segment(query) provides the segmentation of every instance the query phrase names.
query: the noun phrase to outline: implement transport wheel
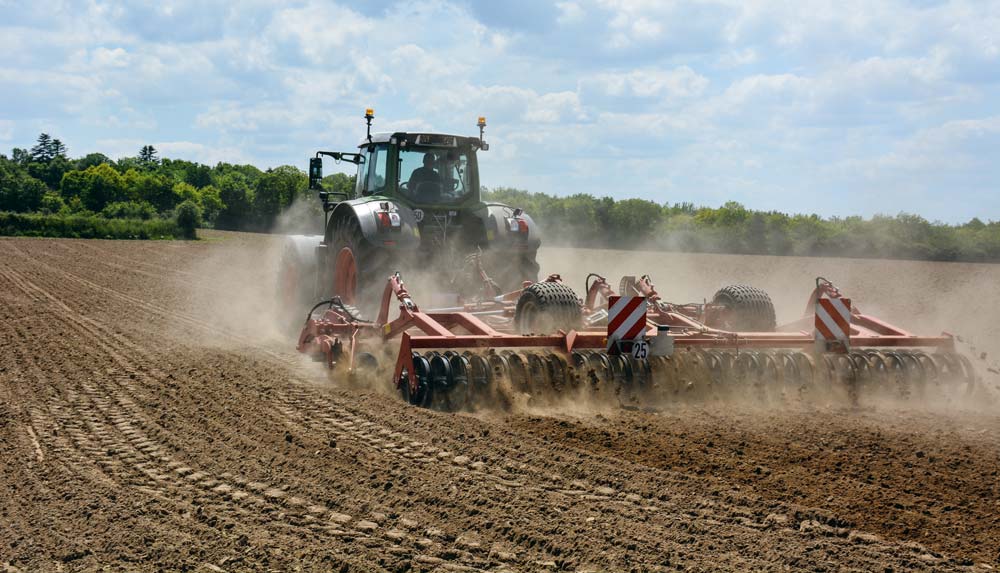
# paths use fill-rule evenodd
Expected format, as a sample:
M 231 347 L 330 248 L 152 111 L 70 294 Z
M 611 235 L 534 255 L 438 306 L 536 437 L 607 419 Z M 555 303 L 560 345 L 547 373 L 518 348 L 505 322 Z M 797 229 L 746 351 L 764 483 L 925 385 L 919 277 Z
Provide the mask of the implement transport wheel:
M 711 304 L 725 306 L 726 310 L 722 316 L 721 324 L 711 324 L 710 326 L 732 331 L 773 332 L 776 327 L 776 322 L 774 306 L 768 294 L 761 289 L 745 284 L 728 285 L 716 292 Z
M 389 252 L 374 246 L 365 239 L 357 220 L 350 217 L 331 222 L 331 227 L 328 242 L 329 262 L 327 278 L 331 295 L 340 297 L 344 303 L 355 306 L 367 317 L 376 316 L 378 307 L 385 284 L 389 276 Z
M 515 311 L 515 323 L 520 334 L 545 334 L 561 330 L 568 331 L 580 328 L 582 323 L 582 311 L 580 302 L 572 288 L 560 282 L 539 282 L 531 285 L 523 290 L 518 300 Z

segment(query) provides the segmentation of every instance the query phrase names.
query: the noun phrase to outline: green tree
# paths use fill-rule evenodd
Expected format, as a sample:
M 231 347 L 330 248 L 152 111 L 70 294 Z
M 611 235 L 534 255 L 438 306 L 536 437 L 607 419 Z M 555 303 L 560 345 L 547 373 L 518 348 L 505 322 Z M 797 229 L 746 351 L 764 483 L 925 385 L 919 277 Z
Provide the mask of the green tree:
M 138 161 L 143 168 L 148 169 L 153 169 L 159 165 L 158 152 L 152 145 L 145 145 L 140 150 L 138 157 Z
M 196 230 L 202 223 L 201 218 L 202 214 L 200 208 L 193 202 L 189 200 L 183 202 L 177 207 L 176 214 L 176 221 L 178 226 L 182 231 L 185 238 L 192 239 L 196 239 Z
M 198 189 L 212 184 L 212 169 L 208 166 L 190 161 L 162 158 L 160 162 L 159 172 L 168 175 L 178 182 L 183 182 L 191 185 Z
M 629 199 L 615 202 L 609 213 L 609 221 L 612 231 L 612 235 L 619 245 L 637 245 L 646 242 L 652 238 L 652 232 L 661 221 L 661 207 L 656 203 L 641 199 Z
M 295 198 L 306 191 L 308 183 L 307 178 L 304 173 L 292 166 L 282 166 L 267 171 L 258 178 L 255 186 L 253 198 L 253 208 L 258 223 L 262 229 L 269 229 L 273 226 L 278 214 L 289 206 Z
M 29 173 L 34 177 L 44 182 L 49 188 L 54 190 L 59 188 L 64 174 L 73 168 L 73 163 L 67 159 L 64 155 L 57 155 L 45 162 L 32 162 L 27 165 Z
M 126 173 L 130 170 L 141 171 L 144 167 L 138 159 L 137 157 L 121 157 L 114 164 L 115 168 L 121 173 Z
M 90 167 L 83 171 L 70 171 L 65 174 L 61 182 L 61 193 L 66 200 L 78 199 L 83 207 L 89 210 L 97 212 L 102 210 L 108 203 L 125 200 L 126 196 L 124 178 L 108 163 Z M 71 209 L 74 204 L 70 203 Z
M 232 173 L 237 173 L 243 176 L 247 184 L 248 184 L 252 190 L 258 180 L 264 172 L 251 165 L 238 165 L 219 162 L 212 170 L 212 184 L 221 189 L 221 180 L 228 175 Z
M 188 183 L 182 182 L 178 182 L 173 185 L 172 191 L 174 196 L 177 197 L 180 202 L 190 200 L 201 206 L 201 195 L 198 189 Z
M 16 163 L 4 157 L 0 159 L 0 211 L 28 212 L 37 210 L 41 204 L 43 196 L 47 190 L 44 183 L 30 176 L 24 168 Z
M 217 228 L 236 230 L 245 228 L 252 212 L 253 202 L 253 193 L 248 182 L 248 178 L 243 173 L 236 171 L 231 171 L 219 178 L 218 184 L 220 199 L 225 206 L 218 215 L 216 222 Z
M 348 197 L 353 197 L 356 181 L 356 176 L 337 172 L 324 177 L 322 183 L 325 190 L 336 193 L 346 193 Z M 305 193 L 308 194 L 308 188 Z
M 55 151 L 53 147 L 53 140 L 47 133 L 41 133 L 36 140 L 36 145 L 31 148 L 30 153 L 31 161 L 42 163 L 52 160 L 55 156 Z
M 20 165 L 25 166 L 31 161 L 31 155 L 29 151 L 22 148 L 13 148 L 11 160 Z
M 45 193 L 42 199 L 39 207 L 39 211 L 46 214 L 59 214 L 68 213 L 69 210 L 62 198 L 58 193 L 49 191 Z
M 105 155 L 101 153 L 91 153 L 74 161 L 74 168 L 78 170 L 84 170 L 89 167 L 107 163 L 108 164 L 113 162 Z
M 156 217 L 156 210 L 153 205 L 147 202 L 125 201 L 110 203 L 100 212 L 101 217 L 120 219 L 137 219 L 148 220 Z
M 214 224 L 219 214 L 226 206 L 222 200 L 219 189 L 210 185 L 199 190 L 204 221 Z
M 53 139 L 51 145 L 51 150 L 53 158 L 61 157 L 61 158 L 65 159 L 67 155 L 68 150 L 61 140 L 57 139 Z
M 152 204 L 159 211 L 166 211 L 171 209 L 179 203 L 180 199 L 174 192 L 174 183 L 172 179 L 155 172 L 142 172 L 131 169 L 124 176 L 126 192 L 130 200 L 137 201 L 144 201 Z

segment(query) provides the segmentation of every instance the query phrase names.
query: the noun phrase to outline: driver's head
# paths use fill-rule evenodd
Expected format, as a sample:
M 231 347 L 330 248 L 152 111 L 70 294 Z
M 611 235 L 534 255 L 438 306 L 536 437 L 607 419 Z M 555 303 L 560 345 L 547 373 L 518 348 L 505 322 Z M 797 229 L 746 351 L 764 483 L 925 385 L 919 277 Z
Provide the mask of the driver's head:
M 435 159 L 433 153 L 429 152 L 423 156 L 423 167 L 431 167 L 433 164 Z

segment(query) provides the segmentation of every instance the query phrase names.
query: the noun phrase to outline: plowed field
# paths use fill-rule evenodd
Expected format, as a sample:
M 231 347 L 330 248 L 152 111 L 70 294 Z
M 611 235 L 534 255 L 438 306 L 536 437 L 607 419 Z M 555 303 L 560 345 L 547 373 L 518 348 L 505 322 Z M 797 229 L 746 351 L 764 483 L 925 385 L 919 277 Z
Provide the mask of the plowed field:
M 270 305 L 273 238 L 219 233 L 194 243 L 0 239 L 0 568 L 9 571 L 404 571 L 943 570 L 984 571 L 1000 565 L 1000 409 L 988 403 L 972 405 L 907 404 L 849 409 L 834 404 L 767 412 L 737 404 L 679 406 L 654 413 L 623 411 L 448 414 L 416 409 L 383 392 L 349 389 L 298 356 L 274 324 Z M 622 272 L 651 273 L 668 300 L 699 300 L 727 281 L 746 280 L 768 289 L 780 300 L 779 319 L 795 318 L 817 273 L 835 280 L 860 304 L 915 329 L 953 329 L 992 355 L 999 332 L 1000 269 L 991 266 L 565 251 L 545 251 L 541 268 L 578 280 L 586 270 L 603 271 L 615 282 Z

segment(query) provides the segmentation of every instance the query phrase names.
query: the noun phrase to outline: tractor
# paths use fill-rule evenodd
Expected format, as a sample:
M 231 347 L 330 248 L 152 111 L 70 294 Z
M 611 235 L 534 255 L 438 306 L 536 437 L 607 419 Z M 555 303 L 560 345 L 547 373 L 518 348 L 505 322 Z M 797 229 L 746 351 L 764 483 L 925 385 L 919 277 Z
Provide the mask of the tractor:
M 536 256 L 540 243 L 538 228 L 530 216 L 520 209 L 481 199 L 477 154 L 490 148 L 484 139 L 485 117 L 478 117 L 479 137 L 420 132 L 372 133 L 373 109 L 366 109 L 367 134 L 355 152 L 318 151 L 309 161 L 309 186 L 322 199 L 325 233 L 321 236 L 288 236 L 282 255 L 279 286 L 286 310 L 307 308 L 307 304 L 334 297 L 361 315 L 371 315 L 377 308 L 387 276 L 398 270 L 433 282 L 438 303 L 456 305 L 480 296 L 497 296 L 538 280 Z M 323 187 L 323 157 L 357 165 L 356 187 L 349 193 L 335 193 Z
M 383 376 L 410 404 L 446 410 L 470 410 L 480 406 L 508 406 L 526 397 L 528 404 L 545 404 L 547 399 L 593 399 L 630 408 L 728 396 L 755 396 L 762 404 L 775 405 L 843 396 L 853 404 L 869 393 L 895 398 L 968 395 L 978 386 L 978 376 L 970 360 L 957 351 L 953 335 L 919 336 L 864 312 L 829 281 L 819 276 L 801 319 L 778 326 L 771 298 L 760 289 L 742 283 L 721 288 L 710 302 L 679 304 L 662 299 L 648 275 L 622 277 L 617 289 L 598 273 L 587 274 L 583 298 L 555 273 L 539 281 L 536 257 L 540 242 L 535 222 L 521 209 L 481 200 L 476 153 L 489 149 L 483 137 L 485 118 L 478 118 L 478 138 L 436 133 L 371 133 L 372 110 L 365 115 L 369 130 L 357 153 L 319 151 L 309 162 L 309 184 L 322 198 L 325 234 L 288 237 L 282 259 L 279 285 L 289 314 L 300 328 L 296 349 L 342 374 Z M 333 193 L 323 187 L 323 156 L 357 165 L 357 183 L 352 193 Z

